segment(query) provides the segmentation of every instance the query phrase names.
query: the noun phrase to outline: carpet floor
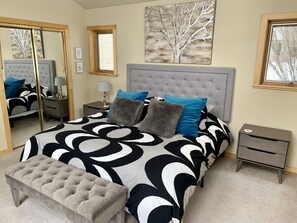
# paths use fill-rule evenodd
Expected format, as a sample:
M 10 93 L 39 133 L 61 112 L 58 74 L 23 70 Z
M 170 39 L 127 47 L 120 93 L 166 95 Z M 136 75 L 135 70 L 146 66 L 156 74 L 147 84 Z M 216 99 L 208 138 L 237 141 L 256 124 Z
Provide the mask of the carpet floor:
M 235 159 L 227 158 L 219 158 L 214 164 L 212 168 L 206 173 L 204 188 L 197 188 L 187 207 L 184 218 L 184 223 L 278 223 L 297 223 L 297 174 L 284 173 L 282 184 L 278 184 L 277 171 L 263 167 L 244 163 L 239 172 L 235 172 L 237 162 Z M 22 149 L 17 149 L 13 153 L 6 155 L 0 156 L 0 223 L 71 223 L 61 212 L 49 208 L 40 201 L 22 195 L 22 204 L 17 208 L 14 206 L 9 187 L 6 183 L 4 173 L 6 167 L 18 161 Z
M 37 133 L 40 132 L 40 128 L 39 119 L 37 115 L 33 115 L 14 120 L 14 126 L 11 130 L 12 141 L 13 143 L 13 148 L 20 147 L 18 146 L 24 145 L 28 138 Z M 44 121 L 44 128 L 46 129 L 54 126 L 60 123 L 60 119 L 50 118 L 48 122 Z

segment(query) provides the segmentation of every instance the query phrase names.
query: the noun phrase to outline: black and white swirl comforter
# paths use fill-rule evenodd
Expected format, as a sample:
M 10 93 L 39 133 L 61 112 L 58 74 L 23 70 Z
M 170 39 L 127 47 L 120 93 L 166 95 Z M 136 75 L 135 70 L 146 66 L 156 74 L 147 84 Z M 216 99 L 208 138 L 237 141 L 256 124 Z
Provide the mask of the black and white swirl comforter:
M 82 118 L 65 124 L 61 124 L 31 137 L 26 143 L 21 158 L 23 160 L 40 153 L 85 170 L 106 179 L 126 186 L 129 191 L 129 197 L 126 206 L 126 211 L 130 212 L 139 222 L 144 223 L 180 222 L 183 215 L 185 206 L 184 199 L 193 189 L 217 156 L 221 154 L 230 143 L 230 134 L 227 126 L 211 114 L 203 124 L 205 128 L 200 131 L 200 136 L 196 138 L 177 135 L 169 139 L 162 138 L 138 131 L 137 127 L 125 127 L 108 123 L 99 112 L 97 115 Z

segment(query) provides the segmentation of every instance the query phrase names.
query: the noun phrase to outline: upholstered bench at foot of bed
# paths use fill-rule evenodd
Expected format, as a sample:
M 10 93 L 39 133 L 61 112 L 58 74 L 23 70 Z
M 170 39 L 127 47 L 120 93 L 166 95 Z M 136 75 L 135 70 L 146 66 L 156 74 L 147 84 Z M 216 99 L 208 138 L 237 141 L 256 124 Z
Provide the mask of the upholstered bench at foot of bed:
M 14 201 L 16 206 L 20 206 L 19 195 L 19 190 L 30 196 L 39 199 L 47 204 L 50 208 L 54 208 L 63 211 L 70 220 L 79 223 L 89 222 L 104 223 L 116 215 L 117 222 L 124 222 L 124 213 L 123 209 L 127 199 L 127 188 L 123 186 L 113 183 L 86 172 L 43 155 L 37 155 L 23 162 L 18 163 L 7 168 L 5 174 L 7 183 L 10 185 Z

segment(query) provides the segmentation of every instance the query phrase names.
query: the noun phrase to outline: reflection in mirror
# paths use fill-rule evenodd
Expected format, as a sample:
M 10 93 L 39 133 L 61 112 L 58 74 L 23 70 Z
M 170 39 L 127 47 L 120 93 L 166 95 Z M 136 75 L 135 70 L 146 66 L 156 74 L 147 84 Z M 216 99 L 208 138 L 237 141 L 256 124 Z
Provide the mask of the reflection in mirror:
M 267 63 L 266 62 L 265 79 L 267 81 L 274 81 L 292 83 L 292 84 L 297 81 L 297 24 L 273 24 L 271 27 L 271 31 L 269 43 L 270 43 L 269 48 Z
M 9 80 L 13 78 L 15 82 L 23 81 L 14 95 L 5 92 L 7 106 L 9 118 L 11 125 L 11 133 L 14 148 L 20 147 L 33 135 L 40 132 L 40 123 L 43 118 L 39 121 L 38 108 L 42 109 L 41 115 L 45 115 L 44 124 L 45 129 L 56 125 L 68 119 L 68 107 L 67 90 L 66 86 L 61 86 L 63 98 L 56 97 L 58 91 L 54 83 L 55 77 L 65 78 L 66 75 L 65 70 L 62 34 L 58 32 L 38 31 L 39 35 L 35 40 L 37 48 L 39 77 L 41 89 L 40 90 L 42 100 L 42 104 L 38 105 L 35 77 L 33 66 L 32 51 L 30 42 L 31 36 L 28 29 L 13 29 L 2 27 L 0 29 L 0 40 L 2 49 L 3 75 L 3 79 L 6 83 L 6 91 L 10 86 Z

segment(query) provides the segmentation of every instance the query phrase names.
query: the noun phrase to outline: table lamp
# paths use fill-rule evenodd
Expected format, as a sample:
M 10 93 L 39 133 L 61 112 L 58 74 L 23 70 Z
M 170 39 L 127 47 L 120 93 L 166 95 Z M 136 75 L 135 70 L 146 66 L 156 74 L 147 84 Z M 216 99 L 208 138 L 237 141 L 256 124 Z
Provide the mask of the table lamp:
M 62 98 L 63 96 L 62 90 L 62 86 L 66 85 L 66 81 L 64 77 L 55 77 L 55 84 L 54 82 L 55 86 L 59 87 L 58 88 L 58 98 Z
M 109 105 L 107 104 L 106 97 L 106 92 L 109 92 L 110 90 L 110 85 L 108 81 L 100 81 L 99 83 L 98 90 L 99 92 L 103 92 L 103 107 L 108 107 Z

